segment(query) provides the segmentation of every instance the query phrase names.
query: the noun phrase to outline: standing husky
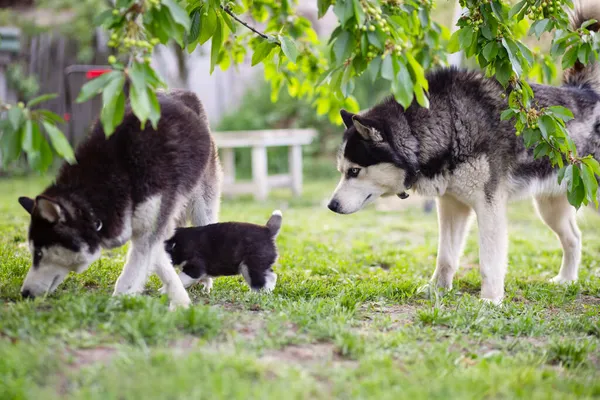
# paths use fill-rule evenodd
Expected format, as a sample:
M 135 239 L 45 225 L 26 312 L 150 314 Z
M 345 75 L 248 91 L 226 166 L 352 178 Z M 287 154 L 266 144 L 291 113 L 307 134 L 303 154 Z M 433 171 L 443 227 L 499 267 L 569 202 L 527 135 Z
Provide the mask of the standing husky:
M 577 280 L 581 249 L 581 235 L 576 223 L 576 210 L 568 203 L 565 184 L 558 185 L 557 172 L 546 158 L 534 160 L 532 149 L 525 148 L 522 137 L 516 136 L 513 122 L 500 120 L 500 113 L 509 107 L 501 95 L 503 88 L 499 83 L 480 74 L 449 68 L 430 73 L 428 77 L 430 108 L 426 110 L 415 103 L 405 110 L 391 98 L 360 115 L 340 111 L 346 128 L 338 157 L 338 169 L 343 175 L 328 205 L 332 211 L 342 214 L 354 213 L 380 196 L 394 194 L 404 198 L 409 188 L 422 195 L 438 197 L 439 241 L 437 265 L 430 284 L 443 289 L 451 289 L 469 224 L 471 210 L 475 211 L 479 228 L 481 287 L 481 298 L 498 304 L 504 296 L 504 281 L 507 265 L 507 204 L 509 200 L 533 196 L 541 218 L 557 235 L 564 251 L 560 273 L 551 281 L 559 283 Z M 559 105 L 569 108 L 576 118 L 566 125 L 580 155 L 591 154 L 600 160 L 600 64 L 593 62 L 586 66 L 579 63 L 565 72 L 563 86 L 559 88 L 542 85 L 532 85 L 539 107 Z M 570 21 L 576 28 L 589 19 L 600 20 L 600 3 L 596 0 L 579 0 Z M 598 30 L 600 23 L 590 27 Z
M 185 91 L 174 91 L 158 95 L 162 116 L 155 132 L 148 122 L 144 130 L 140 128 L 140 123 L 128 107 L 123 121 L 111 137 L 107 139 L 100 123 L 96 123 L 90 135 L 76 150 L 76 165 L 63 164 L 55 183 L 34 199 L 20 197 L 19 202 L 31 216 L 29 231 L 29 243 L 34 262 L 26 277 L 21 290 L 24 297 L 32 297 L 54 291 L 70 271 L 82 272 L 99 257 L 101 248 L 114 248 L 132 241 L 124 268 L 116 284 L 114 295 L 140 293 L 151 272 L 156 272 L 164 284 L 173 306 L 188 306 L 190 300 L 165 251 L 163 242 L 172 235 L 176 227 L 184 224 L 188 216 L 196 226 L 217 222 L 220 193 L 220 167 L 216 150 L 202 105 L 193 93 Z

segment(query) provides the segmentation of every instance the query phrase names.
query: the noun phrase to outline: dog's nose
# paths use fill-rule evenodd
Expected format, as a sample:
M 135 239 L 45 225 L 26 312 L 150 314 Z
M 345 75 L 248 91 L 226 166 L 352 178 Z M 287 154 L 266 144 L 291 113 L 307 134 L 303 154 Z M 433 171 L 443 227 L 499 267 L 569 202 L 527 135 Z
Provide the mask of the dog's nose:
M 29 289 L 25 289 L 21 291 L 21 294 L 23 298 L 34 298 L 34 296 L 30 290 Z
M 328 205 L 328 207 L 331 211 L 336 212 L 338 212 L 340 207 L 340 206 L 339 202 L 335 199 L 332 199 Z

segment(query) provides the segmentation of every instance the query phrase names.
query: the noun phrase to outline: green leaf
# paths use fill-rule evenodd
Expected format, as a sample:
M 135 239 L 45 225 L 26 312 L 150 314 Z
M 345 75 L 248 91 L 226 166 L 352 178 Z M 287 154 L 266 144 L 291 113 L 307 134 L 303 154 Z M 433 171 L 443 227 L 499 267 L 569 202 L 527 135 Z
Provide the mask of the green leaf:
M 282 51 L 291 62 L 296 63 L 298 52 L 297 48 L 293 40 L 287 36 L 280 36 L 281 46 Z
M 191 43 L 196 41 L 199 39 L 201 27 L 201 22 L 203 9 L 204 8 L 200 7 L 193 10 L 190 15 L 191 24 L 190 27 L 190 31 L 187 37 L 187 43 Z
M 13 130 L 10 121 L 6 120 L 0 120 L 0 152 L 2 155 L 2 162 L 4 167 L 8 166 L 9 163 L 17 159 L 21 151 L 22 136 L 21 138 L 22 130 Z
M 451 36 L 448 45 L 448 53 L 451 54 L 458 52 L 461 48 L 461 45 L 459 36 L 460 30 L 456 30 Z
M 219 12 L 223 20 L 230 30 L 231 32 L 235 33 L 236 31 L 236 26 L 231 19 L 228 13 L 221 9 L 219 9 Z
M 360 25 L 364 24 L 365 20 L 365 15 L 359 0 L 353 0 L 354 14 L 356 18 L 357 23 Z
M 203 44 L 211 38 L 215 32 L 217 27 L 217 16 L 214 8 L 208 7 L 201 16 L 199 40 L 198 40 L 201 45 Z
M 423 68 L 416 60 L 411 53 L 407 53 L 406 58 L 411 69 L 413 73 L 412 75 L 415 79 L 417 84 L 425 90 L 428 90 L 428 82 L 425 76 L 425 72 Z
M 585 29 L 599 21 L 595 20 L 597 19 L 591 19 L 585 22 L 581 25 L 581 29 Z
M 496 78 L 505 88 L 512 74 L 512 69 L 510 63 L 503 59 L 497 59 L 495 67 L 496 69 Z
M 486 60 L 491 61 L 495 58 L 498 53 L 498 46 L 496 42 L 497 41 L 490 41 L 483 49 L 482 53 Z
M 176 23 L 184 27 L 185 31 L 189 33 L 191 22 L 189 16 L 183 8 L 173 0 L 162 0 L 162 4 L 168 8 L 173 19 Z
M 471 46 L 474 37 L 474 33 L 471 27 L 462 27 L 458 32 L 458 37 L 460 45 L 461 48 L 466 49 Z
M 8 119 L 12 126 L 13 130 L 18 130 L 20 127 L 23 121 L 24 117 L 23 113 L 23 109 L 16 107 L 13 106 L 7 113 L 8 115 Z
M 512 109 L 506 109 L 508 110 L 504 110 L 501 114 L 501 118 L 500 116 L 501 121 L 505 121 L 511 119 L 516 113 L 516 111 Z
M 48 110 L 36 110 L 35 112 L 42 116 L 43 120 L 45 120 L 53 123 L 54 124 L 60 124 L 65 123 L 64 119 L 58 115 Z
M 560 106 L 551 106 L 547 108 L 553 115 L 561 119 L 566 122 L 573 119 L 574 117 L 572 112 L 568 109 L 564 107 Z
M 211 41 L 211 49 L 210 70 L 210 74 L 212 74 L 214 70 L 215 65 L 218 63 L 218 59 L 220 51 L 223 41 L 223 31 L 221 19 L 217 19 L 217 26 L 214 34 Z M 253 65 L 255 65 L 253 56 Z
M 583 43 L 579 48 L 577 58 L 578 56 L 579 61 L 585 65 L 589 63 L 588 62 L 589 56 L 592 51 L 591 45 L 588 43 Z
M 120 77 L 120 78 L 112 80 L 103 92 L 103 106 L 100 118 L 106 136 L 109 137 L 121 122 L 124 114 L 124 102 L 120 98 L 124 100 L 123 87 L 125 80 L 124 76 Z M 143 79 L 140 77 L 136 77 L 136 79 Z M 143 84 L 145 86 L 146 82 L 145 80 Z M 138 83 L 140 86 L 142 83 Z
M 333 1 L 334 0 L 318 0 L 318 17 L 319 19 L 323 17 L 324 16 L 331 5 Z
M 493 13 L 494 13 L 500 22 L 504 22 L 504 16 L 502 12 L 502 8 L 501 4 L 498 3 L 497 0 L 492 0 L 490 3 Z
M 395 98 L 405 109 L 409 107 L 413 100 L 414 95 L 413 90 L 413 82 L 407 67 L 402 60 L 399 60 L 398 65 L 398 72 L 395 78 L 392 83 L 392 90 Z
M 510 20 L 511 19 L 516 15 L 520 13 L 527 4 L 527 0 L 523 0 L 514 5 L 509 12 L 508 16 Z
M 598 183 L 596 177 L 592 168 L 585 164 L 581 165 L 581 173 L 583 184 L 584 184 L 587 198 L 595 203 L 597 200 L 597 195 Z
M 570 204 L 576 208 L 580 207 L 585 197 L 585 190 L 584 186 L 581 182 L 581 178 L 578 173 L 575 179 L 576 179 L 576 186 L 572 190 L 568 190 L 567 196 Z M 579 171 L 576 167 L 573 171 Z
M 160 110 L 160 105 L 157 98 L 156 94 L 151 88 L 147 88 L 147 95 L 149 100 L 150 108 L 150 112 L 149 119 L 155 131 L 158 129 L 158 123 L 160 119 L 161 115 Z
M 145 127 L 145 123 L 150 115 L 151 111 L 150 100 L 148 96 L 147 87 L 146 71 L 143 64 L 134 62 L 130 69 L 129 76 L 132 83 L 130 91 L 130 100 L 133 113 L 137 116 L 141 123 L 142 129 Z
M 58 155 L 64 159 L 71 164 L 75 163 L 75 157 L 71 146 L 68 141 L 63 134 L 57 127 L 52 124 L 48 122 L 44 121 L 43 126 L 49 137 L 53 147 Z
M 375 57 L 371 62 L 368 67 L 367 73 L 369 78 L 370 78 L 371 82 L 376 82 L 374 81 L 378 78 L 381 68 L 382 64 L 382 60 L 381 57 Z
M 547 143 L 543 142 L 541 143 L 535 147 L 534 152 L 534 159 L 537 159 L 544 156 L 548 154 L 551 149 L 551 148 Z
M 352 50 L 352 40 L 351 34 L 347 31 L 345 31 L 340 34 L 336 40 L 333 45 L 333 51 L 338 62 L 345 60 Z
M 55 98 L 59 95 L 55 94 L 46 94 L 37 97 L 29 101 L 25 107 L 30 108 L 45 101 L 47 101 Z
M 97 27 L 101 26 L 102 25 L 113 16 L 112 11 L 112 9 L 108 9 L 110 10 L 106 10 L 99 14 L 94 17 L 93 21 L 93 25 Z
M 46 140 L 42 137 L 38 126 L 37 130 L 39 135 L 39 145 L 38 150 L 28 155 L 28 161 L 30 166 L 35 170 L 39 172 L 45 172 L 51 164 L 53 159 L 52 152 L 50 146 Z
M 394 79 L 394 73 L 392 59 L 391 55 L 387 55 L 383 61 L 382 60 L 381 71 L 381 75 L 383 79 L 390 80 L 390 81 Z
M 343 1 L 337 1 L 334 7 L 334 12 L 340 22 L 341 26 L 345 27 L 348 21 L 352 18 L 354 14 L 354 10 L 353 1 L 349 0 Z
M 422 87 L 417 83 L 416 83 L 414 87 L 414 91 L 417 101 L 421 106 L 425 108 L 429 108 L 429 101 Z
M 379 37 L 376 32 L 370 32 L 370 30 L 367 34 L 368 39 L 370 44 L 374 46 L 379 49 L 383 49 L 383 43 Z
M 535 32 L 536 37 L 539 39 L 544 32 L 551 30 L 553 25 L 551 20 L 549 19 L 544 19 L 536 21 L 532 24 L 532 25 L 529 31 L 529 35 L 530 35 Z
M 575 61 L 577 60 L 578 52 L 579 47 L 576 45 L 572 45 L 566 52 L 563 56 L 562 61 L 562 69 L 566 69 L 574 65 Z
M 39 126 L 31 120 L 26 120 L 23 130 L 22 145 L 21 143 L 23 149 L 28 155 L 35 152 L 39 151 L 40 140 L 41 136 L 40 133 Z
M 110 81 L 117 78 L 122 75 L 122 71 L 113 71 L 108 73 L 103 74 L 87 83 L 82 87 L 78 96 L 76 100 L 77 103 L 82 103 L 87 101 L 99 94 L 108 83 Z
M 600 176 L 600 163 L 598 163 L 598 161 L 592 157 L 587 157 L 583 159 L 583 163 L 589 166 L 593 170 L 596 175 Z
M 523 71 L 523 66 L 522 68 L 521 62 L 519 58 L 519 50 L 514 41 L 511 40 L 504 37 L 502 40 L 503 47 L 505 48 L 508 54 L 512 68 L 515 73 L 517 77 L 520 77 Z
M 555 123 L 550 116 L 546 115 L 544 115 L 538 119 L 539 128 L 541 132 L 544 139 L 548 139 L 556 129 L 555 127 Z
M 265 40 L 263 40 L 257 47 L 254 52 L 252 57 L 252 61 L 251 65 L 253 66 L 259 63 L 269 55 L 272 50 L 276 45 Z

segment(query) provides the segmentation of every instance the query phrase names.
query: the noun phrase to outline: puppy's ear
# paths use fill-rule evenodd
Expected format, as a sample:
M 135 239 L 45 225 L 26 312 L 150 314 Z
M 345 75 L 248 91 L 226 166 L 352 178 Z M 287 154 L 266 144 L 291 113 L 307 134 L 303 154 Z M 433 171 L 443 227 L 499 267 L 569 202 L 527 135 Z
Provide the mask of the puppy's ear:
M 32 213 L 34 206 L 35 202 L 32 198 L 22 196 L 18 198 L 18 201 L 21 206 L 30 214 Z
M 55 223 L 59 221 L 64 218 L 64 213 L 60 204 L 53 199 L 46 197 L 38 196 L 35 201 L 35 206 L 33 212 L 35 215 L 40 217 L 51 223 Z
M 343 108 L 340 112 L 343 122 L 346 127 L 346 128 L 350 128 L 353 124 L 352 117 L 356 114 L 353 114 L 344 109 Z
M 365 118 L 361 117 L 355 114 L 352 118 L 354 126 L 360 135 L 366 140 L 376 142 L 382 142 L 384 139 L 380 131 L 374 127 L 372 122 Z

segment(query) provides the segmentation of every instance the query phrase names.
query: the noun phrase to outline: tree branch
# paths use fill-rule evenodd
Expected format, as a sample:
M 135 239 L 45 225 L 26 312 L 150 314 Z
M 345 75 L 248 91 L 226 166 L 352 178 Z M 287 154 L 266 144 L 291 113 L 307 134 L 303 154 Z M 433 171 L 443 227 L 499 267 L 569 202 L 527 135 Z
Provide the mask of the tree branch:
M 262 38 L 265 39 L 269 40 L 270 38 L 269 36 L 259 31 L 244 21 L 240 19 L 232 12 L 230 8 L 226 6 L 220 5 L 220 8 L 233 18 L 233 19 L 247 28 Z M 274 42 L 278 45 L 282 45 L 278 41 Z

